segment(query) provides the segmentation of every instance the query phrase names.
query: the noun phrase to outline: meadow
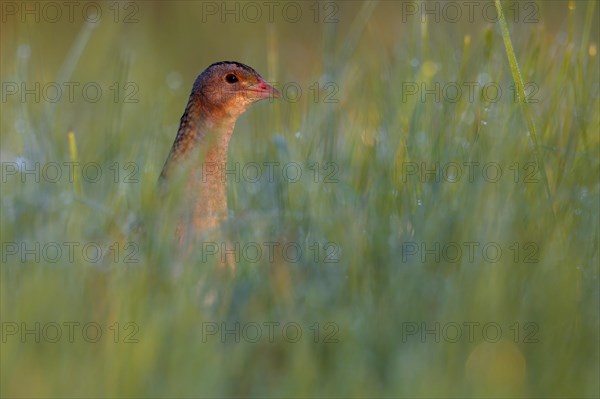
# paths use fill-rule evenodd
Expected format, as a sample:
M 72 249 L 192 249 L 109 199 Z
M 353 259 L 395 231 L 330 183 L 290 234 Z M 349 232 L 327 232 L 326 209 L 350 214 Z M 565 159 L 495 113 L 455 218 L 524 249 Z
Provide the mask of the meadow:
M 0 312 L 1 323 L 0 390 L 1 397 L 478 397 L 596 397 L 600 396 L 599 253 L 600 197 L 599 8 L 595 1 L 501 1 L 504 19 L 498 18 L 495 2 L 308 1 L 256 2 L 149 1 L 52 3 L 2 1 L 1 5 L 1 133 Z M 233 59 L 250 65 L 284 94 L 254 105 L 239 119 L 230 147 L 228 172 L 230 216 L 220 229 L 187 253 L 174 247 L 173 203 L 157 198 L 156 181 L 172 143 L 194 79 L 209 63 Z M 222 272 L 222 257 L 235 264 L 235 274 Z

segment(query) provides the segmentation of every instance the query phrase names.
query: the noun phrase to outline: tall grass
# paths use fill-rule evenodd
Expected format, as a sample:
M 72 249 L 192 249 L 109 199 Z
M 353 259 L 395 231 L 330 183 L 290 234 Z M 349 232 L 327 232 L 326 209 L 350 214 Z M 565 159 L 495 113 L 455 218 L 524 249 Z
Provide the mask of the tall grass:
M 398 2 L 319 3 L 319 23 L 314 24 L 311 3 L 300 3 L 304 16 L 296 25 L 282 20 L 222 24 L 217 16 L 202 22 L 202 2 L 140 2 L 135 24 L 114 23 L 105 18 L 97 25 L 10 20 L 2 25 L 2 82 L 97 82 L 104 92 L 99 102 L 63 99 L 56 103 L 11 95 L 2 101 L 1 307 L 2 328 L 1 395 L 8 397 L 302 397 L 598 397 L 599 360 L 599 148 L 598 11 L 593 2 L 539 2 L 515 15 L 508 13 L 505 30 L 476 14 L 475 22 L 423 21 Z M 243 61 L 290 90 L 282 100 L 257 104 L 239 120 L 230 149 L 230 169 L 240 174 L 229 179 L 230 220 L 189 254 L 173 247 L 173 204 L 157 200 L 155 185 L 195 77 L 207 65 L 222 58 Z M 56 183 L 8 169 L 75 161 L 99 164 L 104 176 L 95 183 L 80 174 L 78 184 L 64 177 Z M 239 247 L 235 276 L 221 272 L 213 243 Z M 456 100 L 453 91 L 420 95 L 437 84 L 455 83 L 464 90 Z M 519 98 L 528 98 L 526 114 L 516 100 L 511 62 L 520 68 Z M 490 81 L 503 90 L 498 100 L 479 89 Z M 261 165 L 263 178 L 253 182 L 251 166 Z M 480 84 L 471 99 L 465 81 Z M 322 23 L 332 9 L 338 23 Z M 515 58 L 504 48 L 509 33 Z M 501 2 L 506 11 L 525 3 Z M 273 178 L 268 178 L 265 162 L 275 166 Z M 523 21 L 535 9 L 538 22 Z M 254 261 L 256 247 L 264 251 L 261 261 Z M 95 261 L 94 249 L 101 248 L 105 256 Z M 64 251 L 54 263 L 56 244 Z M 303 93 L 293 101 L 294 85 Z M 66 243 L 76 248 L 70 260 Z M 538 138 L 531 146 L 533 124 Z

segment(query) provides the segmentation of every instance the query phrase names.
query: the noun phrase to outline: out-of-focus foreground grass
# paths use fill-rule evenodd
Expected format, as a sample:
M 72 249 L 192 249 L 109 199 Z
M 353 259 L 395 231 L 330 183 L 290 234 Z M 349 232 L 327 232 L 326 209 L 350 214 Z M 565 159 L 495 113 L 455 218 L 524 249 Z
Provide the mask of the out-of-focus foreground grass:
M 598 7 L 592 2 L 503 2 L 523 80 L 548 186 L 530 143 L 523 105 L 517 100 L 503 41 L 488 2 L 476 3 L 472 16 L 460 1 L 458 17 L 444 2 L 278 2 L 270 24 L 268 7 L 258 3 L 260 15 L 242 3 L 227 3 L 234 14 L 226 14 L 220 2 L 167 2 L 79 3 L 71 18 L 66 7 L 58 14 L 37 2 L 2 2 L 1 205 L 1 395 L 11 397 L 395 396 L 415 397 L 472 396 L 598 397 L 599 393 L 599 150 Z M 156 199 L 155 183 L 172 142 L 194 78 L 210 63 L 228 58 L 249 64 L 284 91 L 284 98 L 255 105 L 239 121 L 230 147 L 229 223 L 189 254 L 172 249 L 174 225 L 170 205 Z M 218 273 L 219 257 L 228 247 L 238 268 L 234 277 Z M 103 12 L 98 24 L 86 24 L 81 14 L 98 8 Z M 424 8 L 438 4 L 437 17 L 420 18 Z M 129 230 L 133 220 L 142 220 L 143 232 Z

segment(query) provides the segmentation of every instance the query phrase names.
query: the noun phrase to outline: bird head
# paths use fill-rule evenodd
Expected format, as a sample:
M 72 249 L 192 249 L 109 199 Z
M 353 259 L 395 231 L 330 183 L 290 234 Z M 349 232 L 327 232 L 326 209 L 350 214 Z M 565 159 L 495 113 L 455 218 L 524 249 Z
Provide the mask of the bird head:
M 280 96 L 280 92 L 267 82 L 252 68 L 244 64 L 232 61 L 224 61 L 212 64 L 198 76 L 194 85 L 194 91 L 201 96 L 205 106 L 215 107 L 224 112 L 232 116 L 237 116 L 245 111 L 248 105 L 260 100 L 270 98 L 276 98 Z

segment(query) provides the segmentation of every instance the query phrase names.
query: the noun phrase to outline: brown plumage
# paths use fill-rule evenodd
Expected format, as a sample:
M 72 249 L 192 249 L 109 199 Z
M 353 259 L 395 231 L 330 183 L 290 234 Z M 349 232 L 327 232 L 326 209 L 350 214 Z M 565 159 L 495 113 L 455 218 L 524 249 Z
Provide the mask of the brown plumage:
M 253 68 L 237 62 L 225 61 L 212 64 L 198 76 L 195 82 L 175 139 L 160 176 L 159 182 L 162 190 L 168 190 L 165 184 L 179 167 L 184 177 L 186 186 L 183 210 L 177 233 L 179 243 L 191 236 L 218 226 L 227 215 L 227 184 L 222 174 L 227 162 L 228 145 L 238 117 L 253 103 L 262 99 L 279 97 L 279 92 L 264 80 Z

